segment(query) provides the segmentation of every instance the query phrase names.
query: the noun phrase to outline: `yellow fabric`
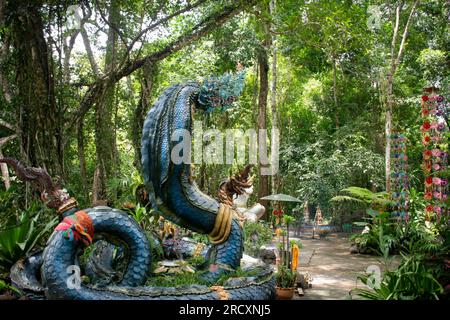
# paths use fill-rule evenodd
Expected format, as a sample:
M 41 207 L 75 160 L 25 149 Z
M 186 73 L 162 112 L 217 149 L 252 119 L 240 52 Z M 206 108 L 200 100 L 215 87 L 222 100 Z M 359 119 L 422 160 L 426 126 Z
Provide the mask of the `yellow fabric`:
M 212 231 L 210 232 L 209 237 L 211 244 L 218 244 L 224 242 L 228 237 L 231 230 L 231 225 L 234 213 L 233 212 L 234 210 L 228 205 L 224 204 L 220 204 L 219 210 L 216 218 L 214 227 Z
M 291 267 L 294 272 L 297 268 L 298 264 L 299 251 L 299 248 L 295 243 L 292 248 L 292 262 Z

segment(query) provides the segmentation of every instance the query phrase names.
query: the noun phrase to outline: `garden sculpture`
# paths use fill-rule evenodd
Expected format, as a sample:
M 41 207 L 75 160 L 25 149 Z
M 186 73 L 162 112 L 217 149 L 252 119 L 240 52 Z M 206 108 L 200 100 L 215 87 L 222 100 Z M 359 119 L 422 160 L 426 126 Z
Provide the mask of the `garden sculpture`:
M 15 264 L 11 272 L 12 281 L 24 291 L 35 294 L 44 291 L 48 299 L 198 299 L 271 299 L 274 295 L 274 281 L 271 271 L 264 267 L 256 276 L 236 278 L 222 286 L 191 285 L 178 288 L 170 287 L 145 287 L 151 263 L 151 252 L 149 240 L 135 220 L 122 211 L 103 206 L 80 210 L 76 200 L 69 196 L 68 192 L 55 184 L 44 169 L 23 167 L 17 160 L 5 158 L 0 160 L 12 166 L 21 180 L 32 182 L 41 193 L 41 198 L 48 206 L 57 210 L 62 220 L 51 236 L 43 253 L 37 253 Z M 190 230 L 208 235 L 212 245 L 206 254 L 209 266 L 202 274 L 203 281 L 213 284 L 223 275 L 238 268 L 243 254 L 243 244 L 242 215 L 232 207 L 232 202 L 228 201 L 251 185 L 247 180 L 249 169 L 240 177 L 225 183 L 224 187 L 235 186 L 226 190 L 226 197 L 218 201 L 200 191 L 193 178 L 192 168 L 189 163 L 174 163 L 171 159 L 171 151 L 177 142 L 172 140 L 172 133 L 179 128 L 192 133 L 194 111 L 209 112 L 216 109 L 226 110 L 240 93 L 243 85 L 243 72 L 235 76 L 227 75 L 221 78 L 208 79 L 202 84 L 192 82 L 171 86 L 159 98 L 148 114 L 143 127 L 142 148 L 142 163 L 145 183 L 153 208 L 158 211 L 168 220 Z M 110 243 L 119 244 L 121 249 L 117 254 L 124 264 L 123 272 L 102 283 L 84 283 L 77 280 L 82 248 L 87 245 L 103 243 L 99 254 L 104 268 L 94 268 L 91 257 L 84 270 L 98 275 L 99 269 L 112 270 L 114 264 L 110 249 L 104 245 L 104 240 Z

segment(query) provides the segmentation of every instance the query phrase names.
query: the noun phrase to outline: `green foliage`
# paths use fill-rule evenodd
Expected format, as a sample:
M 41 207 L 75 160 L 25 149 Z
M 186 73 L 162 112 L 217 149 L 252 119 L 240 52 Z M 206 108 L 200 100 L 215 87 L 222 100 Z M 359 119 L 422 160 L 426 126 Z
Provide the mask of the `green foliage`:
M 375 193 L 367 189 L 358 187 L 353 187 L 353 186 L 341 190 L 341 192 L 349 194 L 348 200 L 352 201 L 361 202 L 365 203 L 369 205 L 375 205 L 380 204 L 386 206 L 390 203 L 387 198 L 388 194 L 384 192 Z M 330 201 L 334 201 L 339 202 L 340 200 L 339 196 L 330 199 Z
M 137 188 L 143 184 L 143 180 L 141 175 L 135 170 L 128 172 L 118 177 L 113 178 L 108 181 L 108 199 L 111 199 L 114 203 L 116 207 L 122 207 L 126 203 L 134 203 L 136 200 L 136 192 Z
M 0 293 L 3 293 L 5 291 L 10 291 L 18 295 L 20 295 L 22 294 L 19 289 L 18 289 L 14 286 L 10 284 L 9 284 L 4 281 L 0 279 Z
M 195 273 L 182 273 L 174 275 L 169 275 L 153 276 L 148 279 L 145 286 L 166 287 L 177 287 L 189 285 L 209 285 L 206 281 L 201 278 L 201 272 L 197 272 Z
M 174 274 L 166 274 L 149 277 L 145 285 L 149 286 L 172 287 L 178 287 L 190 285 L 211 285 L 207 281 L 202 278 L 202 274 L 207 271 L 198 271 L 194 273 L 185 272 Z M 220 277 L 215 283 L 215 285 L 223 285 L 228 279 L 232 278 L 249 277 L 256 276 L 261 270 L 257 268 L 252 270 L 246 271 L 242 270 L 241 268 L 237 268 L 235 271 L 227 273 Z
M 427 48 L 420 52 L 417 61 L 420 65 L 422 70 L 424 79 L 428 81 L 429 86 L 435 85 L 439 85 L 442 81 L 446 73 L 448 74 L 448 70 L 442 67 L 447 61 L 445 51 Z
M 329 200 L 338 195 L 339 191 L 346 187 L 353 182 L 359 185 L 373 185 L 378 186 L 382 184 L 381 179 L 383 167 L 383 161 L 381 156 L 370 151 L 364 144 L 365 139 L 355 139 L 359 137 L 350 136 L 344 140 L 339 139 L 339 149 L 336 149 L 337 141 L 327 141 L 319 139 L 314 143 L 307 145 L 295 147 L 291 146 L 281 150 L 281 164 L 282 170 L 288 174 L 288 178 L 286 182 L 288 188 L 295 188 L 299 198 L 312 204 L 319 205 L 325 215 L 331 210 Z
M 276 281 L 276 285 L 281 288 L 291 288 L 295 287 L 296 279 L 297 275 L 296 271 L 291 270 L 291 269 L 286 267 L 286 266 L 280 264 L 278 267 L 277 272 L 275 276 Z
M 246 221 L 244 224 L 244 250 L 248 255 L 258 256 L 260 247 L 268 243 L 272 240 L 273 235 L 273 231 L 267 223 L 262 221 L 258 222 L 254 222 Z
M 29 212 L 23 212 L 16 225 L 7 228 L 0 231 L 0 268 L 7 269 L 11 267 L 15 262 L 29 253 L 49 230 L 54 227 L 57 221 L 56 217 L 45 225 L 44 228 L 39 228 L 37 225 L 41 215 L 41 211 L 31 217 Z
M 426 265 L 424 257 L 420 255 L 415 254 L 408 256 L 402 256 L 402 262 L 398 269 L 394 271 L 388 271 L 383 274 L 380 285 L 372 290 L 357 288 L 352 291 L 364 299 L 374 300 L 437 300 L 443 292 L 443 288 L 434 275 L 435 273 L 433 269 Z M 363 275 L 359 277 L 365 285 L 371 283 L 370 280 L 373 275 Z
M 150 210 L 138 203 L 135 208 L 131 209 L 126 209 L 126 210 L 143 229 L 148 231 L 154 229 L 158 224 L 159 215 L 155 210 L 151 209 Z

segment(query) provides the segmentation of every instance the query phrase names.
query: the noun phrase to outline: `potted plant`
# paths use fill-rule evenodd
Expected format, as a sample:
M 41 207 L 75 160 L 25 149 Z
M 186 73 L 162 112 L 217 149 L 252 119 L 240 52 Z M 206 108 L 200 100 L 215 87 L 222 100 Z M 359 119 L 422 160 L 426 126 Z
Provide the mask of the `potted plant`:
M 296 220 L 293 217 L 285 215 L 283 218 L 286 228 L 286 229 L 281 232 L 282 241 L 278 244 L 279 256 L 280 260 L 277 266 L 276 281 L 276 287 L 277 297 L 280 299 L 292 299 L 295 291 L 295 287 L 297 276 L 297 266 L 299 245 L 295 241 L 289 242 L 289 225 Z
M 284 300 L 288 300 L 292 299 L 295 291 L 295 287 L 296 279 L 297 275 L 296 270 L 292 270 L 284 265 L 279 264 L 276 275 L 276 292 L 278 298 Z

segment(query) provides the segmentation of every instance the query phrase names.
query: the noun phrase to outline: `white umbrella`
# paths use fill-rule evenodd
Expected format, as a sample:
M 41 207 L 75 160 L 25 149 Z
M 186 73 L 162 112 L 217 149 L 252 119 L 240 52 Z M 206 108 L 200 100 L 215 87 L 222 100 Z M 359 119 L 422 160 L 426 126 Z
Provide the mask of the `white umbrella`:
M 279 193 L 281 194 L 276 194 L 270 195 L 260 198 L 262 200 L 281 201 L 288 202 L 302 202 L 301 200 L 292 196 Z

